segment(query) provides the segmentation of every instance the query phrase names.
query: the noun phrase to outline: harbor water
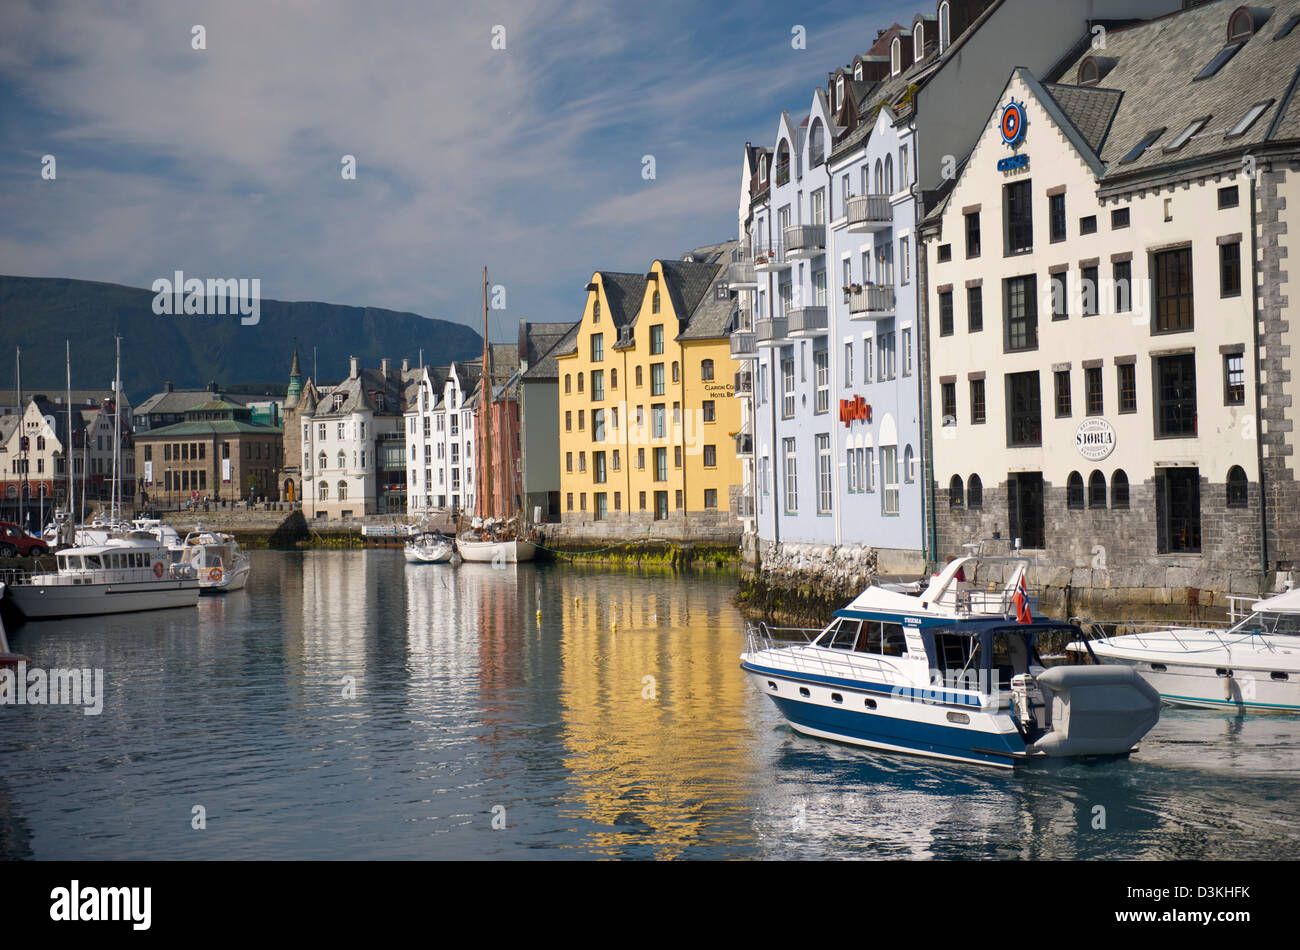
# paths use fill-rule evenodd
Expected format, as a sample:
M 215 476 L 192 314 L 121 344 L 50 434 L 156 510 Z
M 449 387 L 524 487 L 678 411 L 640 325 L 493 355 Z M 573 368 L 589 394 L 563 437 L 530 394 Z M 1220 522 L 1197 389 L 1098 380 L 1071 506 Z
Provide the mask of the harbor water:
M 247 590 L 201 600 L 197 608 L 25 624 L 10 631 L 12 646 L 38 668 L 103 670 L 103 710 L 95 716 L 69 705 L 0 706 L 0 858 L 73 859 L 674 859 L 979 858 L 1242 859 L 1299 857 L 1300 718 L 1167 709 L 1136 755 L 1120 761 L 1044 763 L 1008 772 L 867 751 L 798 736 L 738 668 L 744 640 L 731 574 L 620 571 L 564 565 L 406 565 L 399 550 L 255 552 Z

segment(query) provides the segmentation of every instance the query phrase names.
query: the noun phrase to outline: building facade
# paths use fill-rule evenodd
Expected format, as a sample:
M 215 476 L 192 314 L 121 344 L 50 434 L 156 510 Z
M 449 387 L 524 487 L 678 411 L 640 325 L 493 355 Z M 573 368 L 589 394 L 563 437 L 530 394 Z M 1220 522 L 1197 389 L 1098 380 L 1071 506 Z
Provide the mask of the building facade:
M 562 516 L 559 396 L 559 374 L 556 353 L 574 348 L 579 323 L 535 323 L 521 320 L 519 343 L 520 374 L 519 391 L 519 412 L 521 487 L 526 515 L 534 522 L 558 522 Z
M 464 510 L 474 510 L 474 482 L 475 420 L 471 401 L 480 376 L 476 364 L 454 363 L 444 367 L 425 367 L 419 370 L 419 381 L 405 415 L 408 474 L 408 514 L 416 518 L 458 514 Z

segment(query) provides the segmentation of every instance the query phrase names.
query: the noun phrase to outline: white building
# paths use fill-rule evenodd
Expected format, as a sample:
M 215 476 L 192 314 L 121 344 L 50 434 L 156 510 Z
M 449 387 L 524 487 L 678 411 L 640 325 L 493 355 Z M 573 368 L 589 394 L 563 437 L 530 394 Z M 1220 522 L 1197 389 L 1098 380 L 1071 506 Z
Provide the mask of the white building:
M 444 367 L 425 367 L 419 371 L 419 382 L 405 417 L 407 468 L 407 512 L 414 518 L 463 510 L 474 511 L 474 393 L 481 373 L 477 364 L 453 363 Z

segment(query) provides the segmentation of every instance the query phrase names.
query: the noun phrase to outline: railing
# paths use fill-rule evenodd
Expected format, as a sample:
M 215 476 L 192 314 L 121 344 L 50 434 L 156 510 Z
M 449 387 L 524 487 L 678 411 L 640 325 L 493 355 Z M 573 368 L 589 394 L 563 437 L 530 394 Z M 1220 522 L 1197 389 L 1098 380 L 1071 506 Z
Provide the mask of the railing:
M 768 344 L 784 340 L 787 336 L 787 320 L 784 316 L 778 318 L 762 319 L 756 320 L 756 340 L 759 345 Z
M 731 355 L 733 359 L 747 358 L 757 356 L 755 332 L 750 331 L 733 333 L 731 337 Z
M 139 583 L 163 583 L 164 579 L 157 576 L 151 568 L 123 568 L 119 569 L 89 569 L 59 572 L 17 571 L 6 574 L 5 582 L 14 586 L 34 586 L 51 587 Z M 169 580 L 183 580 L 197 578 L 197 572 L 191 564 L 172 563 L 166 568 L 165 577 Z
M 892 225 L 892 209 L 888 195 L 862 195 L 849 198 L 847 204 L 847 225 L 851 228 L 864 225 Z
M 828 326 L 827 317 L 827 308 L 814 306 L 810 307 L 794 308 L 787 311 L 788 325 L 788 332 L 792 335 L 802 333 L 819 333 L 827 331 Z
M 849 299 L 849 310 L 851 314 L 858 313 L 892 313 L 895 309 L 895 292 L 893 286 L 877 285 L 866 285 L 850 290 Z
M 728 283 L 734 285 L 756 284 L 756 275 L 753 258 L 742 252 L 736 252 L 736 256 L 729 262 L 726 277 Z
M 889 686 L 906 685 L 885 658 L 863 653 L 830 650 L 812 646 L 812 641 L 824 631 L 818 629 L 791 627 L 769 627 L 764 621 L 756 625 L 746 624 L 747 652 L 751 654 L 764 651 L 779 651 L 779 657 L 772 657 L 773 665 L 778 669 L 860 681 L 867 675 Z
M 1179 627 L 1171 625 L 1169 621 L 1151 620 L 1098 621 L 1072 617 L 1069 622 L 1081 628 L 1086 640 L 1109 639 L 1122 636 L 1130 636 L 1145 650 L 1156 652 L 1174 652 L 1192 654 L 1228 648 L 1252 641 L 1259 641 L 1253 645 L 1276 653 L 1276 648 L 1269 639 L 1253 630 L 1230 636 L 1233 628 L 1225 621 L 1197 621 L 1196 627 Z M 1213 643 L 1197 644 L 1191 634 L 1200 634 Z M 1171 640 L 1177 647 L 1176 651 L 1168 644 Z
M 753 436 L 749 433 L 739 433 L 736 437 L 736 451 L 738 456 L 751 456 L 753 453 Z
M 735 394 L 752 394 L 753 388 L 753 372 L 749 370 L 743 370 L 735 372 L 734 383 Z M 735 348 L 733 345 L 733 353 Z
M 785 228 L 783 235 L 783 241 L 787 255 L 812 252 L 817 253 L 824 252 L 826 245 L 825 227 L 821 225 L 796 225 Z
M 740 518 L 751 518 L 755 517 L 755 501 L 753 496 L 747 494 L 738 496 L 736 500 L 736 512 L 735 517 Z
M 755 248 L 754 260 L 756 268 L 770 268 L 783 266 L 784 261 L 781 247 L 764 245 Z

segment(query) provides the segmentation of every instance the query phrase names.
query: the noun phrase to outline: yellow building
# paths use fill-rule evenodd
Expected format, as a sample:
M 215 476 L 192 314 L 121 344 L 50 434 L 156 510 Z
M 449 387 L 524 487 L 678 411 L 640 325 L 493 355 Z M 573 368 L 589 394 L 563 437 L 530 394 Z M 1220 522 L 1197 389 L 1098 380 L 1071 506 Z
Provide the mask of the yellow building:
M 562 519 L 573 535 L 600 537 L 661 537 L 730 543 L 738 541 L 741 527 L 732 510 L 743 479 L 734 439 L 742 424 L 740 403 L 735 390 L 738 363 L 730 357 L 729 329 L 737 306 L 724 277 L 733 242 L 692 252 L 683 260 L 656 260 L 646 275 L 597 271 L 587 286 L 587 297 L 574 348 L 558 356 Z

